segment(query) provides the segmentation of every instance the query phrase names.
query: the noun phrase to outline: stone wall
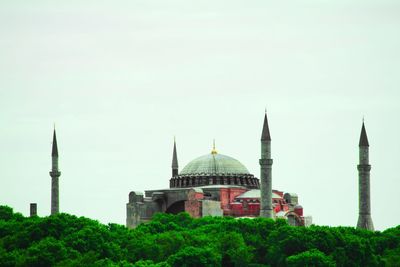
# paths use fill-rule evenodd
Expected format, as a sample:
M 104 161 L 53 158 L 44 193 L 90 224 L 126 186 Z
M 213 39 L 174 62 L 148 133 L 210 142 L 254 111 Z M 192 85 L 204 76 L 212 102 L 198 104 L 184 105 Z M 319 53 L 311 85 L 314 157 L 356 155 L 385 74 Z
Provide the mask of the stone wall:
M 207 216 L 223 216 L 223 211 L 221 208 L 221 203 L 220 201 L 208 200 L 202 200 L 202 217 Z

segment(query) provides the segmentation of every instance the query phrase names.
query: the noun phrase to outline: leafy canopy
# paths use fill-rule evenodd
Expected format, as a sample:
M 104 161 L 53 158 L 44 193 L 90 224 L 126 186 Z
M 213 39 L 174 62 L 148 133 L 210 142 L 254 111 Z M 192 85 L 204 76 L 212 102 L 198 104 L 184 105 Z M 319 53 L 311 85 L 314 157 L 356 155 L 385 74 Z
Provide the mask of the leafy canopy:
M 6 206 L 0 206 L 0 266 L 147 266 L 262 266 L 396 266 L 400 259 L 400 226 L 381 232 L 374 232 L 347 227 L 312 226 L 308 228 L 290 226 L 283 220 L 273 220 L 261 218 L 247 219 L 236 219 L 229 217 L 207 217 L 196 219 L 192 218 L 186 213 L 175 215 L 158 213 L 154 216 L 151 222 L 139 225 L 136 229 L 128 229 L 124 226 L 115 224 L 105 225 L 90 219 L 62 213 L 46 217 L 25 217 Z

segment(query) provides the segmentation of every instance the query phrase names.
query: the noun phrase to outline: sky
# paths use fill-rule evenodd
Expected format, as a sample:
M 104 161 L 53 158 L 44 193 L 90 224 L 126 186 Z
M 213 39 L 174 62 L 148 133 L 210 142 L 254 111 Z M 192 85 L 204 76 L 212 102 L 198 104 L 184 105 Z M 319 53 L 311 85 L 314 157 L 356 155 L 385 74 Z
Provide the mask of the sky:
M 398 167 L 400 128 L 400 1 L 344 1 L 304 0 L 300 1 L 174 0 L 135 0 L 126 1 L 0 1 L 0 205 L 10 205 L 16 211 L 29 216 L 29 203 L 37 203 L 39 216 L 48 216 L 50 211 L 52 125 L 56 125 L 60 165 L 60 211 L 88 217 L 104 222 L 125 224 L 128 192 L 167 188 L 169 184 L 174 136 L 176 137 L 180 170 L 195 157 L 210 153 L 214 137 L 218 152 L 239 159 L 255 176 L 259 177 L 260 140 L 264 113 L 267 109 L 272 140 L 273 174 L 273 189 L 297 193 L 306 215 L 311 215 L 316 225 L 355 226 L 358 218 L 358 144 L 362 121 L 364 116 L 370 147 L 372 218 L 377 231 L 400 225 L 398 194 L 400 182 Z

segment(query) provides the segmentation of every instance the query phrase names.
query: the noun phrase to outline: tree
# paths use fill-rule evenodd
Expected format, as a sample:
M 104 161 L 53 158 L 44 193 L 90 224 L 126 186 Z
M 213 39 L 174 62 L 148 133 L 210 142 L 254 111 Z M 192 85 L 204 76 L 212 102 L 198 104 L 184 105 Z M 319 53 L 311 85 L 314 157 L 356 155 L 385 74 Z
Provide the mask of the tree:
M 222 257 L 222 266 L 247 266 L 251 261 L 253 257 L 252 250 L 245 243 L 243 238 L 241 234 L 234 232 L 225 232 L 220 235 L 218 239 L 220 244 L 220 248 Z
M 12 219 L 14 214 L 13 211 L 13 209 L 7 206 L 0 205 L 0 220 L 3 220 L 8 221 Z
M 313 226 L 309 228 L 289 226 L 284 220 L 274 220 L 262 218 L 248 219 L 237 219 L 230 217 L 208 217 L 193 219 L 186 212 L 177 215 L 165 214 L 157 214 L 152 221 L 133 229 L 128 229 L 124 226 L 115 224 L 104 225 L 94 220 L 62 213 L 46 217 L 25 217 L 6 206 L 0 206 L 0 266 L 154 266 L 162 267 L 173 266 L 333 266 L 343 267 L 362 266 L 398 266 L 400 251 L 400 226 L 378 232 L 355 229 L 354 227 L 337 227 Z
M 290 267 L 302 267 L 306 266 L 313 267 L 331 267 L 336 266 L 333 260 L 320 251 L 316 249 L 312 249 L 312 250 L 307 251 L 291 256 L 287 258 L 287 265 Z
M 168 258 L 167 263 L 172 266 L 189 267 L 198 267 L 203 266 L 207 267 L 208 266 L 212 267 L 215 266 L 221 266 L 221 255 L 216 252 L 215 249 L 207 247 L 205 248 L 185 247 L 173 255 Z
M 57 240 L 52 237 L 48 237 L 44 239 L 28 248 L 26 255 L 25 264 L 29 266 L 53 266 L 58 262 L 67 258 L 70 256 L 62 241 Z

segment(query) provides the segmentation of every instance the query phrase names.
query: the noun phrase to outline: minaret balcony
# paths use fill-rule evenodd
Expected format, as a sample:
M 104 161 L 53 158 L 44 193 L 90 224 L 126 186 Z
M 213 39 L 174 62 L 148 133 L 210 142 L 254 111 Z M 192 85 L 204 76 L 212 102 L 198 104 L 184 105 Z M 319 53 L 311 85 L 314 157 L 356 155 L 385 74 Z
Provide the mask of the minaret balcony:
M 49 172 L 50 176 L 53 177 L 59 177 L 61 174 L 61 172 L 56 170 L 53 170 Z
M 271 159 L 260 159 L 259 162 L 260 165 L 271 165 L 273 164 L 273 160 Z
M 359 164 L 361 165 L 357 165 L 358 172 L 359 171 L 367 172 L 371 170 L 371 165 L 365 164 Z

